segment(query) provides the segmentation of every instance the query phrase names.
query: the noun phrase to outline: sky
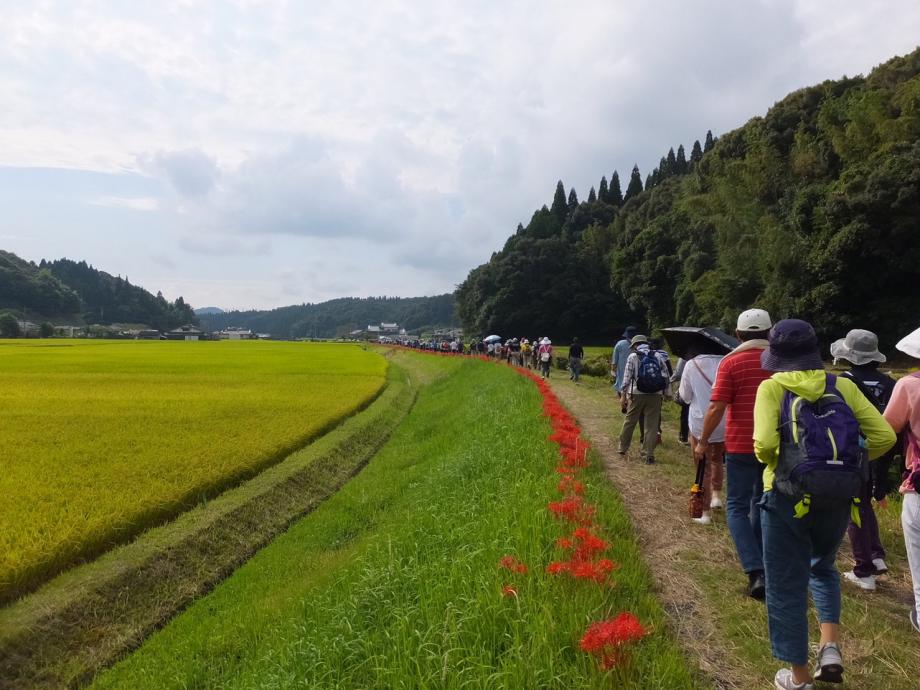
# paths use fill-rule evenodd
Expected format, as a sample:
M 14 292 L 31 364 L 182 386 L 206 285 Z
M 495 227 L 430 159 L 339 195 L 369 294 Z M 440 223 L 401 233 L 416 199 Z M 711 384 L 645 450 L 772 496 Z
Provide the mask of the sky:
M 888 58 L 914 50 L 920 35 L 920 3 L 914 0 L 688 0 L 564 2 L 375 0 L 366 2 L 160 0 L 156 2 L 0 0 L 0 247 L 28 259 L 78 259 L 173 299 L 181 295 L 195 307 L 268 308 L 345 296 L 428 295 L 450 291 L 553 195 L 558 178 L 585 198 L 590 187 L 618 169 L 624 188 L 634 162 L 645 176 L 669 148 L 736 128 L 794 90 L 827 79 L 864 74 Z

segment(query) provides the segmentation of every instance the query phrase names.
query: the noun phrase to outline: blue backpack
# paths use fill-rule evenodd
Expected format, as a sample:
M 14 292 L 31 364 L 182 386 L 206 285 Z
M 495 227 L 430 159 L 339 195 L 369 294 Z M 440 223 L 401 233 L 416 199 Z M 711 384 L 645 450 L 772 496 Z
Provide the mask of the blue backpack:
M 824 393 L 818 400 L 811 402 L 786 390 L 781 406 L 780 427 L 781 440 L 779 458 L 775 471 L 774 487 L 785 495 L 802 500 L 803 514 L 813 502 L 837 503 L 848 502 L 858 497 L 864 484 L 869 478 L 868 454 L 861 439 L 858 421 L 836 387 L 836 376 L 827 373 Z
M 639 359 L 636 386 L 639 392 L 644 393 L 656 393 L 664 391 L 669 384 L 669 380 L 662 370 L 661 362 L 658 359 L 654 350 L 649 349 L 646 353 L 639 353 Z

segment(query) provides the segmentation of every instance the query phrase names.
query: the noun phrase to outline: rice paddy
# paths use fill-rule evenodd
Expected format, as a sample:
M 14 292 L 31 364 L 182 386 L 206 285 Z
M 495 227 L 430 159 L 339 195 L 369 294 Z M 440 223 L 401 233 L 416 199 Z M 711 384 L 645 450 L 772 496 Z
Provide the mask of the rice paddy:
M 385 384 L 386 362 L 380 355 L 353 345 L 252 342 L 43 342 L 11 341 L 0 344 L 0 445 L 3 449 L 0 497 L 0 600 L 14 598 L 74 563 L 96 555 L 270 465 L 373 399 Z

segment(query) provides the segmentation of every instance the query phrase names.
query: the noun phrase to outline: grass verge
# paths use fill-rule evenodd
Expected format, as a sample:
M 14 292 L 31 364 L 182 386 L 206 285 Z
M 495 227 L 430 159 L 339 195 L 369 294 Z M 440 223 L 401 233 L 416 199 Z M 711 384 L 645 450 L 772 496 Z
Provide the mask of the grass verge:
M 610 587 L 547 576 L 545 565 L 560 556 L 553 541 L 566 532 L 549 515 L 546 502 L 557 499 L 556 447 L 546 439 L 551 427 L 540 414 L 540 396 L 534 386 L 508 368 L 464 359 L 455 375 L 424 388 L 414 409 L 362 473 L 148 641 L 141 648 L 95 680 L 95 688 L 249 688 L 253 687 L 368 688 L 600 688 L 604 687 L 695 688 L 677 645 L 667 631 L 661 606 L 649 591 L 650 579 L 635 542 L 631 523 L 611 487 L 604 481 L 596 456 L 585 474 L 586 498 L 598 507 L 597 523 L 611 545 L 610 556 L 621 564 Z M 620 666 L 604 673 L 577 645 L 589 622 L 608 617 L 629 609 L 655 631 Z M 512 555 L 529 566 L 527 574 L 512 574 L 497 567 L 504 555 Z M 503 585 L 513 584 L 518 596 L 502 597 Z M 440 364 L 458 359 L 430 358 Z
M 64 687 L 85 681 L 143 639 L 197 597 L 205 593 L 296 519 L 316 507 L 350 478 L 369 460 L 411 408 L 419 384 L 396 359 L 388 372 L 388 386 L 376 402 L 323 437 L 244 484 L 188 512 L 166 525 L 149 531 L 132 543 L 111 551 L 90 564 L 73 569 L 0 612 L 0 688 Z M 432 372 L 421 367 L 417 379 L 431 378 Z

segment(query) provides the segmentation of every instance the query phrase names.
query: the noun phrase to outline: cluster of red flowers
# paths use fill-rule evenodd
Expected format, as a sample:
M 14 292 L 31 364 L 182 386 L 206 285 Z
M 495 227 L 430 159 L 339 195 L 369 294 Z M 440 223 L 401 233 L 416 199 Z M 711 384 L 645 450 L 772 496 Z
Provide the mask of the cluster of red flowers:
M 558 520 L 571 524 L 574 531 L 568 536 L 558 538 L 555 545 L 566 553 L 566 560 L 552 561 L 545 570 L 552 575 L 568 574 L 572 579 L 593 581 L 600 584 L 608 584 L 610 574 L 618 565 L 602 555 L 609 549 L 609 543 L 596 534 L 594 522 L 596 507 L 584 500 L 585 485 L 576 478 L 577 473 L 588 466 L 587 454 L 591 444 L 582 437 L 579 425 L 563 406 L 546 381 L 530 370 L 513 367 L 536 384 L 543 398 L 543 414 L 550 419 L 553 432 L 548 438 L 559 446 L 560 459 L 554 471 L 561 475 L 557 488 L 563 499 L 548 503 L 548 509 Z M 616 618 L 592 623 L 587 629 L 580 642 L 581 649 L 597 657 L 602 669 L 613 668 L 625 658 L 628 645 L 642 639 L 649 632 L 632 613 L 620 613 Z M 500 558 L 498 568 L 517 574 L 526 574 L 529 567 L 510 554 Z M 500 594 L 507 598 L 518 598 L 519 587 L 512 583 L 503 583 Z M 483 361 L 497 361 L 484 356 L 476 356 Z
M 640 640 L 648 634 L 649 630 L 642 625 L 635 615 L 625 612 L 612 619 L 593 623 L 589 626 L 580 642 L 581 649 L 598 657 L 602 669 L 608 669 L 617 665 L 622 659 L 627 645 Z
M 505 569 L 518 573 L 523 574 L 528 572 L 528 567 L 523 563 L 518 561 L 514 556 L 506 555 L 499 561 L 499 567 Z

